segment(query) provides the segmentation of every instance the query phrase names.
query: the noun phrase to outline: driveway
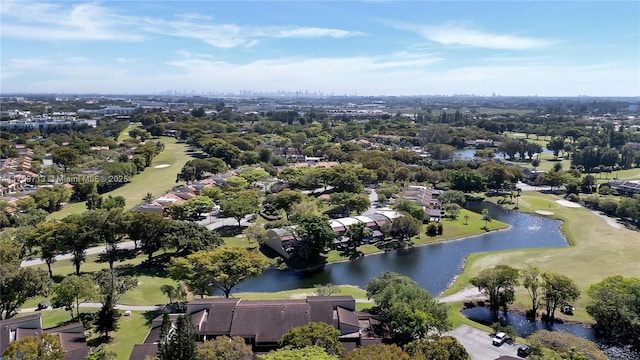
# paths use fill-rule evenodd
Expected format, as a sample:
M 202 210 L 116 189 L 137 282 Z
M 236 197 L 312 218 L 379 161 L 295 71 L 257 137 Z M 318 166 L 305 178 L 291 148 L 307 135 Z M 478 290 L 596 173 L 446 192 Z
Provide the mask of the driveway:
M 504 355 L 517 357 L 517 349 L 519 345 L 514 344 L 512 345 L 505 343 L 499 347 L 493 346 L 492 343 L 492 335 L 486 332 L 479 330 L 467 325 L 461 325 L 461 326 L 445 334 L 456 338 L 465 348 L 471 357 L 472 360 L 489 360 L 496 359 Z

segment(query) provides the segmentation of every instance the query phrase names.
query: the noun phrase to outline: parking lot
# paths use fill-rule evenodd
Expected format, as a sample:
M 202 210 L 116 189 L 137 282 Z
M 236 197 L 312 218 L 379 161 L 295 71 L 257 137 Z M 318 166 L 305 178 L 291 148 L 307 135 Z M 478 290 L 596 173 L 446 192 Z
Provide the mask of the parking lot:
M 505 343 L 498 347 L 492 345 L 492 335 L 467 325 L 461 325 L 461 326 L 445 334 L 456 338 L 466 349 L 473 360 L 492 360 L 504 355 L 512 356 L 517 358 L 517 349 L 519 345 Z

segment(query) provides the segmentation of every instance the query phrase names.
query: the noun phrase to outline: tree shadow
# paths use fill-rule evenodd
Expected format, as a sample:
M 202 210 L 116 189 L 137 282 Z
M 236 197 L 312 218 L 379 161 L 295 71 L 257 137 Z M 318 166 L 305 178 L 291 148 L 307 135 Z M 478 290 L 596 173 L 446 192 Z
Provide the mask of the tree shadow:
M 243 227 L 239 227 L 234 225 L 235 226 L 224 226 L 217 229 L 215 230 L 223 237 L 233 237 L 242 234 L 243 230 L 244 230 Z
M 339 252 L 340 256 L 347 257 L 348 257 L 348 259 L 352 261 L 360 258 L 365 255 L 364 254 L 363 252 L 356 248 L 350 247 Z
M 154 310 L 150 311 L 143 312 L 143 316 L 145 320 L 145 325 L 149 327 L 151 327 L 154 319 L 158 318 L 157 317 L 162 315 L 164 313 L 160 310 Z
M 117 249 L 115 253 L 115 257 L 114 257 L 116 262 L 120 262 L 136 258 L 138 255 L 136 250 L 132 249 Z M 101 263 L 108 263 L 109 259 L 106 253 L 100 253 L 96 262 Z
M 135 276 L 168 277 L 168 274 L 166 270 L 166 266 L 169 262 L 169 256 L 160 255 L 152 259 L 151 264 L 147 261 L 137 265 L 127 265 L 119 266 L 116 268 L 119 274 L 125 276 Z

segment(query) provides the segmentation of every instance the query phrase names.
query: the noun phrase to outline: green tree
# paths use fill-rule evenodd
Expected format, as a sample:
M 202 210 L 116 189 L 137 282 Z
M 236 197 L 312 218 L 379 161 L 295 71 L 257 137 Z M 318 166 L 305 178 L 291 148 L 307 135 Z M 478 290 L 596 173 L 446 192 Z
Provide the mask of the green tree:
M 250 169 L 243 171 L 239 174 L 239 176 L 245 179 L 250 185 L 255 187 L 257 182 L 261 180 L 267 179 L 270 176 L 269 173 L 264 170 L 260 168 L 256 168 L 254 169 Z
M 421 288 L 411 279 L 396 273 L 386 272 L 370 280 L 365 287 L 368 298 L 373 298 L 382 312 L 388 316 L 393 327 L 397 342 L 406 343 L 425 336 L 430 331 L 442 332 L 451 329 L 451 324 L 448 319 L 448 305 L 434 300 L 427 291 Z
M 608 340 L 620 343 L 633 343 L 632 339 L 640 339 L 640 333 L 640 290 L 640 278 L 625 278 L 619 275 L 606 278 L 600 282 L 590 286 L 588 294 L 591 299 L 590 303 L 587 307 L 587 313 L 593 317 L 596 322 L 596 328 L 602 332 L 604 338 Z
M 486 180 L 483 176 L 472 171 L 467 169 L 459 170 L 453 173 L 450 180 L 451 185 L 451 189 L 466 192 L 476 192 L 485 191 L 487 187 Z
M 484 229 L 486 230 L 490 229 L 488 227 L 488 223 L 492 221 L 493 219 L 491 215 L 489 213 L 488 209 L 484 208 L 486 209 L 482 209 L 482 214 L 481 212 L 482 220 L 486 222 L 485 223 Z
M 149 193 L 146 193 L 142 200 L 145 204 L 149 204 L 153 202 L 155 198 L 151 192 L 147 192 Z
M 446 190 L 438 198 L 442 204 L 454 203 L 459 205 L 462 206 L 466 203 L 466 197 L 464 192 L 456 190 Z
M 535 266 L 529 265 L 525 270 L 521 270 L 522 284 L 527 290 L 531 300 L 532 304 L 530 315 L 531 318 L 535 319 L 537 315 L 537 311 L 541 300 L 541 294 L 543 283 L 542 274 L 540 270 Z
M 161 292 L 167 296 L 170 304 L 177 302 L 181 302 L 186 300 L 187 293 L 186 292 L 182 285 L 178 284 L 174 286 L 167 284 L 165 284 L 160 287 Z
M 424 218 L 424 211 L 423 207 L 412 202 L 407 200 L 403 200 L 396 203 L 395 208 L 398 211 L 404 212 L 410 215 L 417 220 L 422 222 Z
M 412 358 L 398 346 L 394 344 L 376 344 L 363 347 L 359 347 L 349 352 L 344 359 L 347 360 L 387 360 L 391 359 L 396 360 L 411 360 Z
M 453 203 L 449 203 L 444 206 L 444 210 L 448 213 L 450 218 L 454 219 L 458 219 L 457 218 L 460 212 L 460 205 Z
M 563 150 L 565 145 L 564 139 L 561 137 L 553 137 L 546 146 L 548 150 L 552 151 L 554 156 L 554 159 L 557 159 L 559 152 Z
M 284 210 L 288 220 L 291 209 L 294 205 L 302 202 L 304 198 L 303 194 L 297 191 L 286 189 L 280 192 L 267 195 L 263 204 L 267 206 L 272 206 L 276 210 Z
M 471 358 L 464 347 L 458 341 L 455 337 L 449 336 L 444 336 L 432 335 L 425 339 L 413 341 L 405 347 L 406 351 L 414 358 L 422 354 L 426 359 L 433 360 L 470 360 Z
M 323 251 L 332 243 L 336 236 L 336 234 L 332 229 L 329 224 L 326 217 L 315 215 L 301 215 L 296 220 L 296 232 L 298 240 L 294 243 L 293 256 L 299 259 L 306 260 L 318 258 Z
M 258 212 L 260 205 L 258 197 L 254 192 L 248 191 L 242 191 L 234 195 L 229 199 L 221 202 L 221 215 L 227 217 L 232 217 L 238 221 L 238 227 L 241 228 L 241 220 L 247 215 Z
M 2 357 L 3 359 L 12 360 L 63 360 L 65 357 L 65 352 L 61 344 L 58 336 L 46 333 L 41 333 L 37 336 L 29 336 L 9 343 Z
M 483 293 L 489 296 L 490 308 L 495 314 L 502 306 L 506 312 L 508 304 L 512 303 L 515 297 L 515 288 L 519 283 L 519 270 L 506 265 L 497 265 L 492 268 L 484 269 L 476 276 L 471 279 L 471 284 L 477 287 Z
M 289 348 L 285 348 L 274 351 L 264 355 L 259 356 L 259 360 L 304 360 L 308 359 L 319 360 L 338 360 L 340 357 L 329 354 L 320 346 L 309 346 L 301 349 Z
M 391 236 L 396 237 L 401 245 L 404 246 L 409 242 L 411 238 L 419 234 L 422 222 L 418 220 L 411 216 L 405 215 L 395 219 L 391 225 Z
M 140 246 L 145 254 L 147 254 L 149 263 L 151 262 L 153 254 L 164 246 L 167 232 L 169 229 L 169 221 L 163 218 L 162 214 L 143 211 L 133 211 L 129 213 L 129 220 L 128 237 L 134 242 L 136 250 Z
M 165 234 L 164 238 L 162 242 L 165 247 L 169 247 L 175 249 L 176 254 L 183 255 L 187 255 L 200 250 L 211 250 L 223 244 L 223 240 L 217 232 L 209 230 L 205 226 L 192 222 L 172 221 L 168 223 L 168 229 Z
M 544 282 L 542 290 L 543 291 L 542 295 L 545 303 L 546 311 L 546 315 L 548 319 L 554 319 L 555 311 L 560 305 L 572 303 L 580 296 L 580 292 L 574 281 L 565 275 L 552 273 L 543 273 L 542 276 Z
M 122 295 L 138 285 L 138 281 L 134 277 L 128 276 L 118 276 L 115 270 L 110 270 L 104 269 L 95 276 L 95 281 L 98 286 L 98 291 L 99 299 L 102 304 L 96 318 L 96 330 L 108 338 L 110 332 L 118 330 L 119 326 L 118 322 L 121 315 L 115 307 Z
M 290 347 L 296 349 L 301 349 L 310 346 L 321 346 L 329 355 L 342 355 L 344 348 L 339 339 L 341 332 L 332 325 L 322 322 L 312 322 L 307 325 L 300 326 L 292 328 L 283 335 L 279 342 L 280 347 Z
M 107 210 L 118 208 L 120 209 L 124 209 L 126 205 L 126 199 L 122 196 L 116 196 L 114 197 L 110 195 L 108 195 L 108 197 L 102 201 L 102 205 L 101 207 Z
M 29 299 L 38 296 L 47 294 L 50 284 L 50 280 L 46 271 L 30 267 L 20 267 L 21 260 L 19 256 L 20 249 L 14 240 L 6 238 L 0 238 L 0 319 L 8 319 L 16 315 L 16 310 L 21 306 Z
M 266 259 L 262 256 L 245 248 L 218 248 L 213 251 L 199 251 L 184 258 L 173 258 L 168 272 L 176 280 L 185 280 L 191 289 L 202 297 L 207 294 L 209 286 L 220 289 L 228 299 L 233 288 L 239 283 L 250 277 L 260 275 L 267 265 Z
M 175 331 L 168 331 L 165 340 L 159 347 L 159 360 L 171 360 L 175 359 L 186 360 L 196 360 L 195 330 L 192 322 L 191 315 L 188 313 L 178 317 L 176 321 Z
M 63 307 L 71 313 L 72 319 L 74 316 L 73 311 L 73 307 L 75 303 L 76 317 L 79 318 L 79 307 L 81 303 L 88 301 L 96 297 L 97 293 L 97 289 L 93 277 L 87 274 L 79 276 L 77 275 L 70 275 L 64 278 L 61 283 L 57 284 L 53 287 L 53 292 L 52 305 L 55 307 Z
M 244 338 L 238 336 L 230 338 L 226 336 L 219 336 L 214 339 L 206 341 L 197 348 L 196 353 L 196 358 L 199 360 L 249 360 L 253 359 L 253 353 L 250 346 L 246 345 Z
M 82 158 L 79 152 L 74 148 L 70 146 L 62 146 L 58 147 L 51 152 L 52 160 L 55 163 L 62 165 L 66 174 L 69 167 L 75 166 L 82 162 Z

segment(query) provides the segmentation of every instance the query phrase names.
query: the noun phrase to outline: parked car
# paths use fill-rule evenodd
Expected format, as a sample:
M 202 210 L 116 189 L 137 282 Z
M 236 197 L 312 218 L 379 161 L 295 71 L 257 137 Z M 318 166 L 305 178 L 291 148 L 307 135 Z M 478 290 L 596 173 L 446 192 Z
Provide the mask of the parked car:
M 494 337 L 492 341 L 494 346 L 500 346 L 505 342 L 507 337 L 506 333 L 502 332 L 498 332 Z
M 517 355 L 520 357 L 527 357 L 530 353 L 531 351 L 529 346 L 525 345 L 521 345 L 518 349 L 517 351 Z
M 43 310 L 48 308 L 49 306 L 49 304 L 47 302 L 43 301 L 41 302 L 39 302 L 37 306 L 37 310 Z
M 566 315 L 573 315 L 575 310 L 574 306 L 570 305 L 565 305 L 561 307 L 561 312 Z

